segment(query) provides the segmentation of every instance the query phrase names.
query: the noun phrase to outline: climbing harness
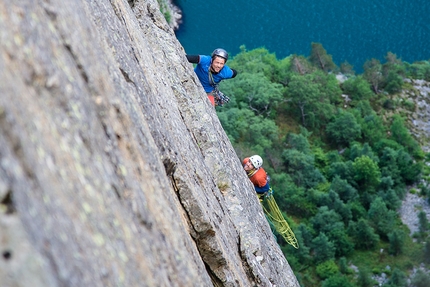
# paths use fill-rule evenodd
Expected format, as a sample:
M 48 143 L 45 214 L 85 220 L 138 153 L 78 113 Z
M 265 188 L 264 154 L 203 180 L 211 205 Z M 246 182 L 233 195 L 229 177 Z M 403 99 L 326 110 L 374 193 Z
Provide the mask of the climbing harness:
M 271 187 L 268 192 L 262 195 L 264 196 L 262 198 L 260 194 L 257 194 L 263 207 L 264 212 L 266 215 L 266 217 L 269 221 L 274 227 L 277 232 L 284 238 L 286 242 L 292 246 L 297 249 L 299 248 L 298 242 L 295 236 L 288 223 L 284 218 L 273 196 L 273 191 Z M 268 207 L 267 210 L 263 203 L 264 198 L 265 199 Z
M 212 73 L 209 67 L 209 82 L 212 87 L 214 87 L 214 90 L 211 92 L 214 97 L 216 107 L 217 106 L 222 106 L 230 100 L 230 98 L 228 97 L 220 91 L 219 92 L 218 85 L 214 81 Z

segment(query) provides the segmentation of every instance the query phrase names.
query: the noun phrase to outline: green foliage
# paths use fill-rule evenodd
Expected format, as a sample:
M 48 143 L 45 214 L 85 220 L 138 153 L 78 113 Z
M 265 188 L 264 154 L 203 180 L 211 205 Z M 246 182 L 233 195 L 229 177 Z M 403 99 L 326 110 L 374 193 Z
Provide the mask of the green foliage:
M 389 52 L 383 65 L 375 58 L 365 63 L 365 73 L 353 76 L 354 72 L 348 64 L 341 65 L 341 71 L 350 77 L 342 83 L 338 82 L 334 73 L 327 73 L 338 69 L 330 64 L 331 59 L 320 43 L 313 43 L 311 57 L 293 55 L 280 60 L 263 48 L 248 51 L 242 45 L 241 52 L 229 61 L 229 66 L 240 72 L 234 80 L 222 82 L 220 89 L 232 99 L 226 106 L 216 108 L 221 123 L 240 158 L 259 153 L 265 159 L 265 169 L 269 172 L 276 202 L 291 222 L 293 230 L 300 245 L 299 250 L 281 242 L 281 246 L 302 285 L 311 286 L 353 286 L 373 286 L 373 281 L 364 267 L 389 274 L 386 269 L 387 265 L 404 271 L 418 265 L 420 258 L 430 258 L 430 243 L 423 248 L 409 238 L 396 213 L 408 186 L 418 183 L 422 177 L 430 181 L 430 170 L 423 173 L 424 161 L 428 161 L 417 142 L 413 137 L 403 119 L 397 115 L 394 109 L 402 103 L 389 95 L 407 87 L 403 85 L 403 77 L 430 77 L 430 64 L 426 62 L 406 64 Z M 360 272 L 357 277 L 350 275 L 345 256 L 351 263 L 359 267 Z M 423 194 L 430 195 L 429 184 L 424 182 L 419 187 Z M 397 271 L 393 271 L 391 284 L 400 284 Z M 347 94 L 351 100 L 346 106 L 341 94 Z M 428 230 L 419 238 L 427 241 Z M 386 250 L 395 256 L 387 256 L 379 250 Z M 389 113 L 396 115 L 390 118 L 386 112 L 387 108 L 392 109 Z M 334 264 L 339 258 L 339 271 Z M 326 279 L 321 283 L 320 275 Z
M 260 154 L 264 154 L 264 150 L 271 148 L 273 143 L 278 138 L 278 128 L 274 122 L 261 116 L 256 116 L 251 110 L 245 109 L 232 108 L 219 113 L 218 114 L 221 123 L 231 142 L 244 142 L 254 147 L 254 152 Z
M 229 90 L 228 94 L 231 98 L 231 100 L 227 106 L 231 108 L 249 109 L 257 115 L 269 116 L 272 111 L 272 107 L 277 105 L 282 99 L 283 88 L 281 84 L 274 83 L 262 73 L 251 73 L 246 72 L 238 74 L 234 81 L 225 81 L 221 82 L 220 89 L 225 91 Z
M 331 55 L 327 54 L 327 52 L 320 43 L 312 43 L 311 46 L 311 51 L 309 59 L 311 63 L 319 69 L 324 70 L 322 71 L 329 72 L 335 70 L 337 67 L 333 61 Z
M 296 74 L 292 75 L 286 91 L 288 99 L 291 104 L 287 109 L 292 111 L 303 126 L 313 129 L 317 129 L 329 121 L 334 112 L 334 107 L 330 103 L 330 97 L 327 97 L 327 93 L 320 83 L 321 77 L 319 73 L 313 74 L 298 75 Z
M 393 271 L 393 272 L 390 279 L 388 280 L 388 284 L 386 284 L 383 286 L 390 287 L 404 287 L 408 286 L 407 281 L 406 274 L 397 268 L 396 267 Z
M 357 185 L 355 179 L 355 172 L 353 164 L 353 162 L 349 160 L 348 161 L 342 162 L 333 162 L 329 167 L 328 173 L 329 179 L 333 178 L 334 176 L 338 176 L 339 178 L 344 180 L 349 184 L 354 187 Z
M 167 2 L 163 0 L 157 0 L 158 3 L 160 8 L 161 13 L 163 14 L 167 22 L 168 23 L 170 24 L 172 19 L 170 18 L 172 18 L 169 7 Z
M 428 231 L 429 227 L 429 221 L 428 221 L 426 213 L 424 211 L 420 211 L 418 215 L 419 221 L 419 231 L 424 239 L 425 236 L 427 231 Z
M 430 275 L 429 275 L 421 270 L 422 269 L 418 269 L 412 280 L 412 283 L 414 287 L 426 287 L 430 286 Z
M 348 267 L 348 265 L 346 257 L 341 257 L 339 260 L 339 271 L 343 274 L 352 274 L 353 272 L 353 270 L 352 269 Z
M 336 274 L 336 275 L 331 277 L 327 279 L 323 282 L 322 287 L 353 287 L 353 286 L 345 276 L 340 274 Z
M 373 146 L 377 142 L 385 138 L 385 129 L 383 121 L 376 113 L 376 112 L 372 110 L 368 101 L 361 101 L 357 106 L 357 107 L 354 111 L 356 116 L 357 122 L 360 125 L 362 133 L 362 137 L 363 141 L 368 143 Z
M 424 155 L 418 143 L 414 140 L 409 131 L 404 124 L 404 120 L 398 115 L 393 116 L 393 121 L 390 128 L 391 134 L 392 139 L 398 143 L 406 148 L 409 153 L 418 158 L 423 158 Z
M 386 63 L 382 65 L 383 76 L 383 80 L 381 85 L 385 91 L 391 94 L 397 93 L 401 91 L 403 82 L 403 77 L 405 73 L 405 69 L 401 60 L 397 58 L 395 54 L 388 52 L 386 56 Z
M 308 217 L 316 213 L 317 209 L 316 204 L 309 199 L 312 193 L 306 191 L 303 187 L 299 187 L 294 184 L 290 176 L 286 174 L 273 174 L 271 177 L 272 186 L 276 186 L 277 190 L 274 194 L 279 207 L 283 210 L 288 210 L 288 213 L 292 215 L 298 215 Z
M 376 282 L 371 278 L 371 274 L 367 268 L 360 268 L 359 271 L 357 279 L 357 285 L 360 287 L 373 287 Z
M 282 157 L 284 161 L 284 165 L 286 172 L 290 175 L 294 182 L 298 186 L 302 186 L 306 188 L 310 188 L 314 187 L 320 183 L 325 181 L 325 179 L 319 170 L 315 168 L 313 155 L 309 154 L 306 154 L 295 149 L 288 149 L 283 152 Z
M 374 230 L 364 218 L 360 218 L 358 223 L 352 222 L 349 224 L 348 232 L 355 240 L 355 246 L 360 249 L 368 250 L 374 248 L 379 241 L 379 237 Z
M 326 132 L 330 140 L 338 146 L 343 147 L 354 141 L 361 136 L 361 128 L 352 114 L 347 112 L 340 112 L 334 119 L 334 120 L 327 125 Z
M 406 63 L 404 63 L 407 76 L 412 78 L 415 79 L 422 79 L 428 81 L 430 81 L 430 62 L 428 61 L 419 61 L 421 62 L 416 62 L 412 64 Z
M 371 204 L 368 212 L 368 216 L 372 223 L 377 233 L 381 236 L 386 237 L 390 232 L 395 225 L 396 212 L 388 209 L 384 201 L 381 197 L 377 197 Z
M 407 236 L 404 231 L 400 229 L 396 229 L 388 234 L 389 242 L 390 243 L 389 248 L 389 253 L 396 256 L 402 253 L 404 249 L 406 237 Z
M 316 272 L 318 276 L 322 279 L 325 279 L 330 277 L 338 273 L 339 272 L 339 268 L 338 267 L 333 259 L 326 261 L 317 265 L 316 268 Z
M 424 258 L 425 262 L 429 264 L 430 262 L 430 242 L 429 240 L 425 243 L 424 252 Z
M 381 174 L 378 166 L 376 162 L 366 155 L 358 157 L 354 159 L 353 166 L 355 174 L 355 180 L 367 191 L 373 191 L 380 182 L 380 178 Z
M 286 136 L 286 147 L 290 149 L 294 149 L 305 154 L 307 154 L 311 153 L 310 145 L 306 136 L 302 134 L 298 134 L 290 133 Z
M 238 76 L 243 73 L 248 73 L 246 75 L 261 74 L 270 81 L 274 83 L 283 83 L 286 79 L 286 72 L 290 66 L 290 61 L 288 58 L 281 61 L 278 61 L 274 53 L 270 53 L 267 49 L 263 48 L 258 48 L 253 50 L 247 51 L 244 45 L 240 47 L 242 52 L 235 56 L 233 61 L 229 61 L 229 66 L 235 69 L 239 72 Z
M 374 93 L 377 94 L 379 93 L 379 89 L 383 79 L 382 74 L 382 66 L 379 60 L 373 58 L 373 59 L 366 61 L 363 66 L 364 70 L 364 72 L 363 76 L 370 85 Z
M 340 68 L 340 72 L 345 75 L 354 75 L 355 73 L 354 69 L 353 71 L 353 66 L 349 63 L 347 62 L 349 61 L 344 61 L 346 62 L 341 63 Z
M 357 105 L 359 101 L 365 100 L 369 100 L 373 97 L 374 93 L 372 92 L 370 84 L 361 76 L 356 76 L 348 79 L 342 84 L 342 88 L 343 92 L 349 96 L 352 101 L 350 106 L 355 106 Z
M 316 263 L 320 263 L 329 260 L 334 259 L 335 253 L 335 246 L 324 233 L 320 233 L 319 235 L 312 240 L 311 246 L 314 252 L 314 258 Z
M 397 93 L 401 91 L 403 82 L 403 78 L 395 72 L 393 71 L 389 71 L 389 72 L 385 79 L 383 84 L 384 90 L 391 94 Z
M 337 174 L 331 182 L 331 184 L 330 189 L 337 193 L 341 199 L 345 202 L 356 199 L 358 195 L 357 189 L 356 189 L 349 184 L 346 180 L 340 178 Z

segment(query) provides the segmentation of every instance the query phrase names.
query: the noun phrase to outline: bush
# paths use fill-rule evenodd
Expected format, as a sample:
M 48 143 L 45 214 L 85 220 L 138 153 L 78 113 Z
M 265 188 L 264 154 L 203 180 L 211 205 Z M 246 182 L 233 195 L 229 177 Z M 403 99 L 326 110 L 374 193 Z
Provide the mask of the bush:
M 326 279 L 334 275 L 339 272 L 339 269 L 333 259 L 332 259 L 330 260 L 329 260 L 317 265 L 316 270 L 317 275 L 322 279 Z

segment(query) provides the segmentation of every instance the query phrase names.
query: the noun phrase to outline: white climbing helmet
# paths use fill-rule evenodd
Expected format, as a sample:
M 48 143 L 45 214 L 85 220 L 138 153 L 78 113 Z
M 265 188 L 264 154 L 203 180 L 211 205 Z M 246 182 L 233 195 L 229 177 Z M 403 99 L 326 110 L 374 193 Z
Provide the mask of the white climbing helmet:
M 256 169 L 260 168 L 262 166 L 263 162 L 262 158 L 258 155 L 254 155 L 249 158 L 249 159 L 253 165 Z

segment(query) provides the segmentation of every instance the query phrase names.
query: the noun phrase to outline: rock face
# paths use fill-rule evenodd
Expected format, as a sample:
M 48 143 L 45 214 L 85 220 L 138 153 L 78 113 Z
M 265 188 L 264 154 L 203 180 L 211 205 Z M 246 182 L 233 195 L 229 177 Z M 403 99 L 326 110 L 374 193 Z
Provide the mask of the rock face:
M 0 0 L 0 281 L 2 286 L 283 286 L 299 286 L 294 274 L 274 239 L 252 187 L 217 117 L 186 58 L 182 47 L 160 12 L 156 1 L 83 1 L 61 0 L 33 1 L 29 0 L 13 1 Z

